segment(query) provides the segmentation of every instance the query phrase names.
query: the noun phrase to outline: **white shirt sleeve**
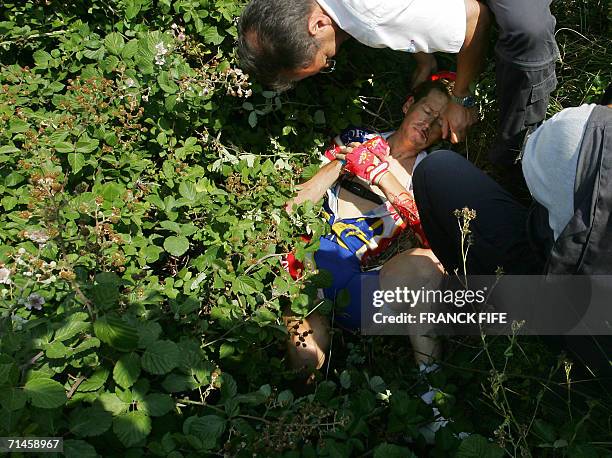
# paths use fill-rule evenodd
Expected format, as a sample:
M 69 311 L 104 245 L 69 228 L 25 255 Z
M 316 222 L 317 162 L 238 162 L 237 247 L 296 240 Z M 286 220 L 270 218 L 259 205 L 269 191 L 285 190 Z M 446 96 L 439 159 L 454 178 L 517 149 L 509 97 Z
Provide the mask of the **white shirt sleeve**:
M 466 30 L 466 13 L 464 0 L 317 0 L 320 6 L 332 17 L 339 27 L 364 44 L 374 48 L 388 47 L 395 50 L 430 53 L 437 52 L 458 53 L 464 42 Z

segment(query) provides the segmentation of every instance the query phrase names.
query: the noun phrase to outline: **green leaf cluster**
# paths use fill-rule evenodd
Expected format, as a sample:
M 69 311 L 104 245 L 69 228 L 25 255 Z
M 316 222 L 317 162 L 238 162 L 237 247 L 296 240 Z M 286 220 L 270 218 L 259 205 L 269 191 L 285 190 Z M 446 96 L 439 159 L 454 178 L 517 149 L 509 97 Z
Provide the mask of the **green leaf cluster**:
M 456 420 L 437 434 L 435 446 L 424 445 L 419 428 L 434 419 L 431 407 L 423 404 L 415 390 L 424 382 L 411 373 L 412 361 L 404 341 L 392 342 L 344 336 L 348 345 L 335 344 L 330 369 L 305 395 L 292 392 L 297 375 L 289 369 L 285 355 L 287 333 L 281 317 L 286 310 L 303 317 L 314 309 L 330 316 L 341 312 L 348 296 L 342 291 L 335 302 L 317 300 L 318 288 L 330 286 L 329 273 L 309 271 L 297 282 L 280 265 L 279 258 L 291 251 L 302 260 L 317 250 L 319 236 L 329 231 L 321 216 L 320 202 L 301 205 L 290 217 L 283 208 L 298 184 L 318 170 L 320 153 L 333 133 L 366 120 L 387 131 L 400 121 L 410 57 L 349 43 L 332 78 L 305 81 L 287 95 L 269 91 L 239 71 L 235 54 L 236 20 L 246 2 L 227 0 L 125 0 L 25 1 L 6 0 L 0 18 L 0 269 L 4 279 L 0 283 L 0 436 L 64 437 L 65 456 L 261 456 L 309 457 L 374 456 L 499 456 L 501 449 L 486 439 L 502 422 L 495 412 L 478 426 L 469 417 L 484 406 L 474 401 L 481 391 L 473 391 L 462 401 L 459 386 L 481 387 L 489 378 L 473 379 L 463 374 L 436 382 L 447 391 L 436 400 L 443 415 Z M 607 418 L 595 404 L 566 422 L 549 422 L 537 417 L 528 433 L 529 446 L 575 456 L 599 456 L 604 439 L 587 434 L 590 418 Z M 526 398 L 537 388 L 519 385 L 511 388 Z M 362 119 L 375 104 L 390 111 Z M 460 441 L 455 432 L 480 432 Z M 389 81 L 371 74 L 392 74 Z M 311 235 L 313 242 L 302 242 L 303 234 Z

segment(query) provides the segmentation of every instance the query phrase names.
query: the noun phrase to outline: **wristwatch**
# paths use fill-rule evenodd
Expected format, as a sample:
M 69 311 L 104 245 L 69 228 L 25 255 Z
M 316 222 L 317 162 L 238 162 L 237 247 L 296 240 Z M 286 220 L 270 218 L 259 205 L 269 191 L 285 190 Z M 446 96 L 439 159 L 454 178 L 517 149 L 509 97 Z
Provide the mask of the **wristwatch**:
M 475 106 L 476 104 L 476 99 L 474 96 L 470 95 L 462 97 L 458 97 L 453 94 L 451 94 L 452 101 L 466 108 L 471 108 Z

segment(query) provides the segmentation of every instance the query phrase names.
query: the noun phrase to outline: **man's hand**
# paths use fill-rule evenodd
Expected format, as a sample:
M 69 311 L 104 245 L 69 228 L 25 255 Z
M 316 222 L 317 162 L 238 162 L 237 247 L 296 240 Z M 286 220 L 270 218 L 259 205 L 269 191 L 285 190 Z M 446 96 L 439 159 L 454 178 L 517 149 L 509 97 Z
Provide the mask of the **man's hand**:
M 339 146 L 335 147 L 333 151 L 333 158 L 345 162 L 346 160 L 346 155 L 352 151 L 355 148 L 363 144 L 359 142 L 352 142 L 347 145 Z
M 346 163 L 345 170 L 365 180 L 370 184 L 378 184 L 379 180 L 388 172 L 389 163 L 385 160 L 389 152 L 389 145 L 380 137 L 374 137 L 374 138 L 353 149 L 345 155 Z
M 449 138 L 452 143 L 458 143 L 464 139 L 467 131 L 467 128 L 476 123 L 477 119 L 476 108 L 466 108 L 451 101 L 448 105 L 442 117 L 442 137 L 445 139 Z
M 352 142 L 347 145 L 339 146 L 334 149 L 334 158 L 342 161 L 346 161 L 346 155 L 350 153 L 353 149 L 359 147 L 365 143 L 356 142 Z M 369 148 L 369 150 L 375 154 L 380 160 L 385 160 L 389 153 L 388 145 L 383 139 L 383 141 L 378 148 Z
M 333 160 L 322 167 L 311 179 L 297 187 L 298 192 L 296 196 L 287 202 L 285 208 L 288 214 L 292 213 L 294 205 L 300 205 L 306 201 L 318 202 L 324 196 L 326 192 L 338 179 L 342 172 L 342 165 L 341 161 Z

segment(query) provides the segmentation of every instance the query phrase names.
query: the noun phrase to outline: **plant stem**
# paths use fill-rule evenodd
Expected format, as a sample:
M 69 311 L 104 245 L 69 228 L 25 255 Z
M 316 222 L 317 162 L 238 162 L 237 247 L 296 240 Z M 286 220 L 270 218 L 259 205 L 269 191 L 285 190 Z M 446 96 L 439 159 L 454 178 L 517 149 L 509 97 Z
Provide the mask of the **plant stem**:
M 19 42 L 25 42 L 31 39 L 35 39 L 39 38 L 50 37 L 64 34 L 68 32 L 68 30 L 58 30 L 50 32 L 34 34 L 24 37 L 17 38 L 17 39 L 0 42 L 0 46 L 8 45 L 13 44 Z

